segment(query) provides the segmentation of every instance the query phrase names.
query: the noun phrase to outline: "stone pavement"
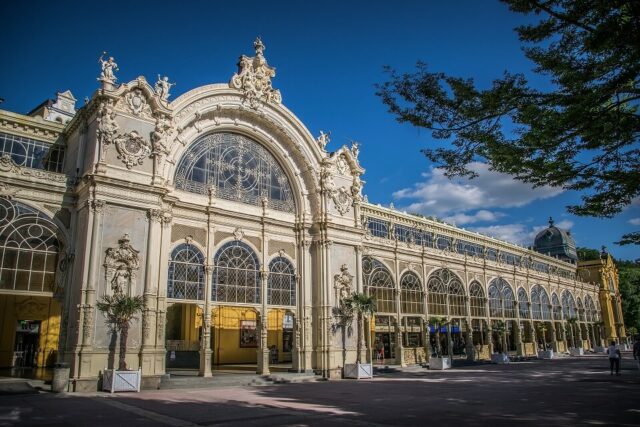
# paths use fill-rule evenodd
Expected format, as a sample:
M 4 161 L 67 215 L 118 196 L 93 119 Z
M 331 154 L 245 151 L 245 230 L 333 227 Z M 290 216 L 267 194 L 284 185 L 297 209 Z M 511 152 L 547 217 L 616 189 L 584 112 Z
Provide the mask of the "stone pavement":
M 609 376 L 607 356 L 601 355 L 513 363 L 508 365 L 475 364 L 440 372 L 418 368 L 390 369 L 371 380 L 349 380 L 260 386 L 146 391 L 135 394 L 50 394 L 0 396 L 0 426 L 46 425 L 51 426 L 138 426 L 155 425 L 193 426 L 224 425 L 248 427 L 274 425 L 300 426 L 353 425 L 457 425 L 496 426 L 533 425 L 640 425 L 640 374 L 632 357 L 627 353 L 624 358 L 622 376 Z

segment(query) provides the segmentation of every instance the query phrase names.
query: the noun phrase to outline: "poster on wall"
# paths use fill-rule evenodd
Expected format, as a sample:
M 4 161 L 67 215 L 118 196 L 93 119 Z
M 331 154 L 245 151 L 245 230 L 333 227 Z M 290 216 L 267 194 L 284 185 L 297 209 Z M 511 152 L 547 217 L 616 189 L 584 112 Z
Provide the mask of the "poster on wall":
M 240 348 L 257 348 L 258 346 L 257 328 L 256 327 L 257 322 L 254 320 L 244 320 L 240 322 Z

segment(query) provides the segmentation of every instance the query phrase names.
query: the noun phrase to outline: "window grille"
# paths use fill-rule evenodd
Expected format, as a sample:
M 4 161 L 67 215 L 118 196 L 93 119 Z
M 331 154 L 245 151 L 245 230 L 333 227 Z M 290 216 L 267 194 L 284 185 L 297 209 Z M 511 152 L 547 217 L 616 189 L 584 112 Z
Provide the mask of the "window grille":
M 0 197 L 0 289 L 41 292 L 53 292 L 55 288 L 55 280 L 60 244 L 57 238 L 58 232 L 56 225 L 42 213 L 26 205 Z
M 369 295 L 375 299 L 377 312 L 382 313 L 395 313 L 394 284 L 389 270 L 379 261 L 371 257 L 363 257 L 363 267 L 364 285 L 368 291 Z
M 248 245 L 243 242 L 235 240 L 224 244 L 215 255 L 212 289 L 212 301 L 256 304 L 260 302 L 260 267 L 256 254 Z
M 422 288 L 420 280 L 416 274 L 411 272 L 407 272 L 402 276 L 400 285 L 401 289 L 401 313 L 422 314 L 424 310 Z
M 269 270 L 267 296 L 267 304 L 274 305 L 295 306 L 296 300 L 296 279 L 294 267 L 289 260 L 283 257 L 276 257 L 269 263 Z
M 518 291 L 518 301 L 519 315 L 521 319 L 529 319 L 529 303 L 528 298 L 526 292 L 522 287 Z
M 556 294 L 554 292 L 552 295 L 552 311 L 553 319 L 556 320 L 562 320 L 562 308 L 560 304 L 559 300 Z
M 209 188 L 213 187 L 218 198 L 260 206 L 263 198 L 267 200 L 269 208 L 287 212 L 295 212 L 295 204 L 290 183 L 282 168 L 270 152 L 261 145 L 242 135 L 227 133 L 217 133 L 203 136 L 192 144 L 179 162 L 175 178 L 175 185 L 177 189 L 208 195 Z
M 367 226 L 373 236 L 384 238 L 389 238 L 389 223 L 383 220 L 375 218 L 367 218 Z
M 562 295 L 562 311 L 565 319 L 567 319 L 576 317 L 576 308 L 575 301 L 573 296 L 570 292 L 565 290 Z
M 583 304 L 581 298 L 578 297 L 576 300 L 576 310 L 579 321 L 585 321 L 585 312 Z
M 495 317 L 516 318 L 516 304 L 513 291 L 507 281 L 499 277 L 490 282 L 488 291 L 490 311 L 490 317 Z
M 532 316 L 534 320 L 551 320 L 550 303 L 548 295 L 544 289 L 539 285 L 534 285 L 531 292 Z
M 429 278 L 427 284 L 428 293 L 427 295 L 429 315 L 446 316 L 466 316 L 466 310 L 464 294 L 464 289 L 461 280 L 454 273 L 447 269 L 439 269 L 432 273 Z M 450 307 L 447 311 L 447 305 Z
M 486 313 L 485 298 L 483 290 L 481 285 L 477 281 L 471 282 L 469 293 L 470 291 L 470 302 L 471 316 L 478 317 L 486 317 Z
M 204 300 L 205 284 L 204 261 L 204 256 L 195 246 L 186 244 L 181 244 L 172 251 L 168 274 L 168 279 L 167 298 L 187 300 Z
M 65 152 L 65 147 L 61 145 L 44 142 L 25 137 L 0 132 L 0 156 L 9 155 L 14 162 L 19 166 L 50 171 L 60 173 L 63 171 L 63 164 Z

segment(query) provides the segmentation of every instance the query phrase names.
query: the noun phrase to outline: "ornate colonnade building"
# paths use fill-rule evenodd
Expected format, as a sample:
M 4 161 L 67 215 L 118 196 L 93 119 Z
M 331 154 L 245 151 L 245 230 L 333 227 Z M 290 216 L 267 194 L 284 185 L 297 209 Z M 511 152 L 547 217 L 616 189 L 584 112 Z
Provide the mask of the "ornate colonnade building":
M 110 332 L 95 303 L 103 296 L 117 292 L 144 297 L 144 311 L 132 325 L 126 358 L 130 367 L 141 367 L 145 385 L 154 387 L 169 368 L 193 368 L 206 377 L 218 365 L 251 363 L 264 375 L 274 362 L 288 362 L 295 371 L 317 371 L 329 377 L 339 376 L 343 365 L 356 359 L 355 337 L 343 337 L 335 327 L 334 308 L 350 292 L 366 292 L 375 297 L 377 310 L 365 338 L 367 348 L 383 347 L 386 357 L 402 365 L 426 361 L 433 335 L 428 319 L 434 315 L 448 318 L 446 352 L 486 358 L 496 350 L 530 356 L 542 347 L 565 351 L 569 346 L 591 348 L 624 336 L 616 271 L 609 256 L 580 270 L 571 237 L 552 226 L 535 240 L 541 253 L 432 220 L 369 203 L 364 195 L 358 144 L 327 152 L 328 134 L 314 137 L 299 119 L 283 105 L 280 92 L 271 86 L 276 71 L 266 63 L 262 41 L 256 40 L 254 57 L 242 56 L 230 83 L 198 87 L 169 102 L 170 83 L 165 77 L 152 86 L 142 77 L 117 86 L 113 58 L 101 61 L 100 87 L 82 108 L 75 110 L 75 100 L 69 90 L 25 115 L 0 111 L 0 330 L 0 366 L 44 366 L 61 359 L 70 363 L 75 390 L 94 390 L 101 371 L 110 364 Z

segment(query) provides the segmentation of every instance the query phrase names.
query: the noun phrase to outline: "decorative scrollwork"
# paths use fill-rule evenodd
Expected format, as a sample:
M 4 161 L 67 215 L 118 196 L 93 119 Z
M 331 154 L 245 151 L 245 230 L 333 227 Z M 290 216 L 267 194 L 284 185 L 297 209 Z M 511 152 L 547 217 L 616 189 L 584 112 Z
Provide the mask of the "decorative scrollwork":
M 125 165 L 129 169 L 136 165 L 142 165 L 145 158 L 149 157 L 152 151 L 150 142 L 146 140 L 136 131 L 130 131 L 132 132 L 116 137 L 114 140 L 118 154 L 118 158 L 122 160 Z

